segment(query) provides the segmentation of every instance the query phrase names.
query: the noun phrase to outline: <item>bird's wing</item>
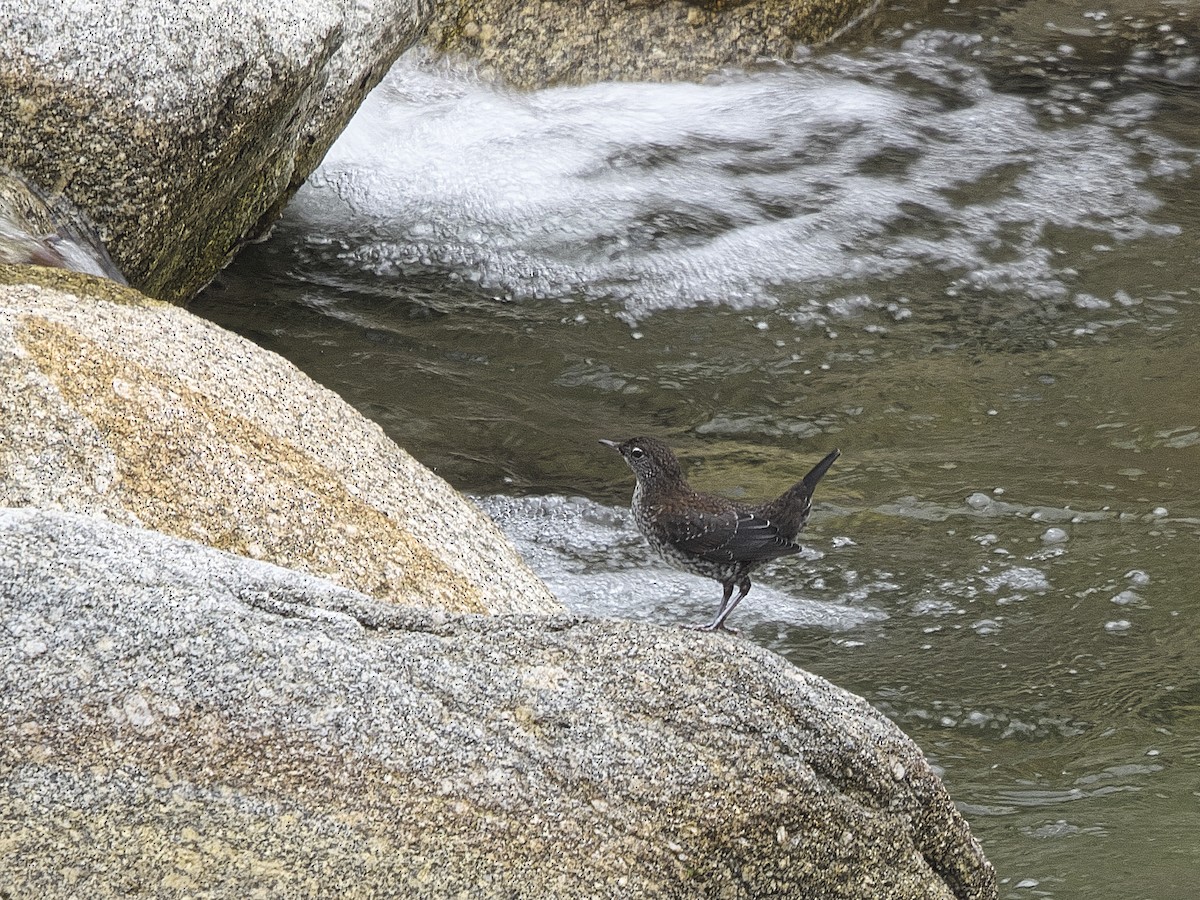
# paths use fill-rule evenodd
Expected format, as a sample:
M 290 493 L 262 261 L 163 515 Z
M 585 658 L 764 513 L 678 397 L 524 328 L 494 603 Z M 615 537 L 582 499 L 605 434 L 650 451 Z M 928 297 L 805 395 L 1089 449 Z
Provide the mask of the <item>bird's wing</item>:
M 750 511 L 729 509 L 722 511 L 687 510 L 671 523 L 671 543 L 679 549 L 713 562 L 763 561 L 800 552 L 802 548 L 797 544 L 780 536 L 778 530 L 769 519 Z

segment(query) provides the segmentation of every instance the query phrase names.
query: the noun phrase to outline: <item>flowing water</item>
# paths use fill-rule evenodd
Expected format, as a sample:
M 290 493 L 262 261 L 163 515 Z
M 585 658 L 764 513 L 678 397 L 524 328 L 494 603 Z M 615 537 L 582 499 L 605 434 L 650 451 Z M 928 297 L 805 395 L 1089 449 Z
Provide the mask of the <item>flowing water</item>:
M 749 497 L 775 494 L 835 445 L 845 454 L 821 484 L 803 555 L 768 567 L 732 620 L 748 638 L 868 698 L 905 728 L 938 767 L 999 870 L 1003 897 L 1184 898 L 1200 896 L 1200 601 L 1196 594 L 1200 475 L 1200 12 L 1194 2 L 995 2 L 891 7 L 867 35 L 796 61 L 725 73 L 699 85 L 604 84 L 520 94 L 413 54 L 400 61 L 289 208 L 272 239 L 245 252 L 193 309 L 285 356 L 345 397 L 454 485 L 476 495 L 564 602 L 577 610 L 673 625 L 707 620 L 719 600 L 719 585 L 672 572 L 650 558 L 625 513 L 633 477 L 598 438 L 653 433 L 676 445 L 697 486 Z

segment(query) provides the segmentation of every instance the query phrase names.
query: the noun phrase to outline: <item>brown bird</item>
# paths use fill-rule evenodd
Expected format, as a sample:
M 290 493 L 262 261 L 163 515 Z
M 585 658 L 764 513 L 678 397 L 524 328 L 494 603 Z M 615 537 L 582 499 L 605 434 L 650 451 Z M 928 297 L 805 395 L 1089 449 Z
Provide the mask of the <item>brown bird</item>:
M 827 455 L 803 478 L 776 499 L 759 505 L 748 505 L 714 495 L 697 492 L 688 485 L 677 458 L 667 445 L 652 437 L 636 437 L 620 442 L 601 439 L 601 443 L 618 450 L 637 478 L 631 508 L 636 525 L 648 544 L 664 561 L 680 570 L 720 581 L 725 592 L 718 612 L 713 621 L 697 629 L 734 631 L 723 624 L 751 588 L 750 572 L 768 560 L 801 552 L 802 547 L 794 541 L 809 519 L 814 488 L 841 453 L 835 449 Z M 732 597 L 735 585 L 739 593 Z

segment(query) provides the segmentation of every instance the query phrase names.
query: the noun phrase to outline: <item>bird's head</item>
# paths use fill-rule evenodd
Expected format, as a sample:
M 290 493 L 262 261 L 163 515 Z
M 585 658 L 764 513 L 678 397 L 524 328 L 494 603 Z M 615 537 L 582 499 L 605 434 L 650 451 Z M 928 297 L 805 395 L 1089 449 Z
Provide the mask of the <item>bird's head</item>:
M 658 439 L 650 437 L 634 437 L 621 442 L 601 439 L 600 443 L 617 450 L 642 484 L 661 483 L 673 481 L 684 482 L 684 476 L 677 458 L 668 446 Z

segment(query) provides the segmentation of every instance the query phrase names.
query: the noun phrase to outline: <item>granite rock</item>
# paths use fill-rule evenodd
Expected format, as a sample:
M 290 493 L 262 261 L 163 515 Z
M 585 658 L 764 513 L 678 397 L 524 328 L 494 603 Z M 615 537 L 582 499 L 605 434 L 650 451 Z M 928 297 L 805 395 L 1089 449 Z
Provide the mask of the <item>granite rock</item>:
M 9 0 L 0 6 L 0 165 L 17 171 L 53 195 L 62 194 L 91 217 L 116 264 L 132 284 L 151 296 L 170 301 L 185 301 L 205 285 L 241 243 L 262 233 L 317 164 L 366 94 L 423 29 L 433 6 L 423 0 L 296 0 L 287 4 L 202 0 L 183 4 L 144 0 L 114 4 L 100 0 L 76 0 L 66 5 L 45 0 Z
M 163 535 L 69 514 L 29 509 L 0 511 L 0 882 L 11 896 L 90 896 L 652 897 L 995 898 L 995 875 L 940 782 L 912 742 L 865 701 L 734 637 L 567 616 L 455 616 L 388 605 L 321 581 Z
M 828 41 L 865 17 L 878 5 L 877 0 L 588 0 L 584 2 L 547 2 L 543 0 L 463 0 L 439 4 L 423 43 L 435 52 L 475 59 L 482 69 L 521 89 L 612 80 L 657 82 L 699 78 L 729 66 L 746 66 L 761 58 L 790 59 L 802 47 Z
M 482 613 L 555 611 L 561 608 L 485 514 L 388 439 L 378 427 L 281 358 L 184 311 L 103 279 L 54 269 L 0 265 L 0 505 L 37 507 L 104 516 L 316 575 L 396 603 Z

